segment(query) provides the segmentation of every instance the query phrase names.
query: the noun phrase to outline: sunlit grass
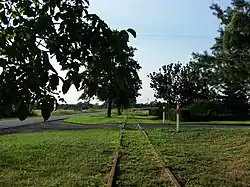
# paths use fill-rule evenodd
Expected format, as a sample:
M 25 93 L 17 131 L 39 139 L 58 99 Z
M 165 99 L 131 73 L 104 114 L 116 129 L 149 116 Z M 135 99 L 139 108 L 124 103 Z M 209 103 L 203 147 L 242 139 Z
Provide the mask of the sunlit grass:
M 105 186 L 107 182 L 107 176 L 109 173 L 111 168 L 114 152 L 118 145 L 119 137 L 119 131 L 113 130 L 90 130 L 86 131 L 81 131 L 49 132 L 26 134 L 20 134 L 0 136 L 0 186 L 45 186 L 43 187 L 52 186 Z
M 150 139 L 161 154 L 167 165 L 171 167 L 173 172 L 184 186 L 249 186 L 250 182 L 250 129 L 185 129 L 178 133 L 169 129 L 148 129 Z

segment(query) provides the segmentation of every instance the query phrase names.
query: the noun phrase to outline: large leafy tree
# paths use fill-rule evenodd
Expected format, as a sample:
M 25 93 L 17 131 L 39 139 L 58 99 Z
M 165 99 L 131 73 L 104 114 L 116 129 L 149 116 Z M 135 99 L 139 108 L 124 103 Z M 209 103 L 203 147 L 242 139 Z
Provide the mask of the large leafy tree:
M 209 77 L 210 86 L 214 88 L 220 97 L 218 98 L 223 101 L 225 110 L 226 113 L 230 113 L 234 115 L 247 115 L 248 111 L 248 104 L 250 88 L 250 38 L 250 5 L 249 1 L 241 0 L 232 0 L 232 6 L 228 7 L 224 10 L 217 4 L 213 4 L 211 8 L 220 21 L 221 26 L 218 31 L 219 33 L 219 37 L 215 38 L 215 43 L 212 47 L 212 54 L 210 55 L 206 53 L 202 54 L 194 54 L 196 63 L 200 68 L 200 72 L 202 72 Z
M 7 0 L 0 2 L 0 69 L 0 101 L 3 105 L 1 107 L 6 114 L 13 109 L 17 112 L 19 119 L 22 120 L 26 118 L 30 109 L 34 103 L 41 103 L 42 114 L 45 120 L 49 118 L 57 100 L 57 89 L 60 79 L 63 83 L 62 90 L 65 94 L 73 83 L 77 89 L 83 84 L 89 88 L 89 90 L 93 89 L 92 80 L 87 80 L 89 73 L 95 73 L 94 71 L 80 71 L 80 66 L 88 70 L 91 67 L 98 67 L 98 71 L 106 66 L 104 53 L 100 53 L 104 47 L 112 38 L 110 37 L 112 32 L 105 22 L 96 15 L 87 13 L 88 4 L 88 0 Z M 66 78 L 60 77 L 54 67 L 51 60 L 52 56 L 60 64 L 61 70 L 68 71 Z M 122 31 L 123 36 L 128 40 L 128 32 Z M 93 60 L 98 56 L 101 60 Z M 134 33 L 132 29 L 127 30 Z
M 157 98 L 164 99 L 169 106 L 170 107 L 175 107 L 178 103 L 182 107 L 188 106 L 194 101 L 200 99 L 209 99 L 209 89 L 207 84 L 205 84 L 206 80 L 202 78 L 200 74 L 196 72 L 195 65 L 191 63 L 184 65 L 178 62 L 179 63 L 172 63 L 162 67 L 158 73 L 154 72 L 149 75 L 151 81 L 150 85 L 155 91 L 155 97 Z
M 102 101 L 107 101 L 108 107 L 107 116 L 111 117 L 112 102 L 115 102 L 118 108 L 118 111 L 120 111 L 121 106 L 125 104 L 130 98 L 134 98 L 138 96 L 138 92 L 141 87 L 141 81 L 138 75 L 138 70 L 141 68 L 137 61 L 133 60 L 135 48 L 128 46 L 128 40 L 129 38 L 128 33 L 123 30 L 121 31 L 116 31 L 116 30 L 109 33 L 108 39 L 102 49 L 93 57 L 93 61 L 98 61 L 92 64 L 93 66 L 87 67 L 86 71 L 90 73 L 87 74 L 88 80 L 82 85 L 83 95 L 79 98 L 83 99 L 90 98 L 96 95 L 98 99 Z M 134 38 L 136 35 L 133 30 L 129 29 L 128 31 L 134 35 Z M 98 63 L 99 62 L 106 62 L 104 63 Z M 98 65 L 102 65 L 101 67 Z

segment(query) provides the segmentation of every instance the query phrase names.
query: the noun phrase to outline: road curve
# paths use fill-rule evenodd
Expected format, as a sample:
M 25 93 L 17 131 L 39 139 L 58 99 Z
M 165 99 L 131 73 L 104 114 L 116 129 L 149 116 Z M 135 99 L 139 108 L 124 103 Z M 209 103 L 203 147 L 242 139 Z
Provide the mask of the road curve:
M 0 120 L 0 130 L 3 129 L 15 127 L 24 126 L 32 124 L 40 123 L 44 122 L 43 118 L 41 117 L 30 117 L 23 121 L 17 120 L 19 119 L 14 119 Z M 67 119 L 71 117 L 82 115 L 86 115 L 95 114 L 93 113 L 83 113 L 81 114 L 68 115 L 62 116 L 51 116 L 48 121 L 49 122 L 61 120 Z

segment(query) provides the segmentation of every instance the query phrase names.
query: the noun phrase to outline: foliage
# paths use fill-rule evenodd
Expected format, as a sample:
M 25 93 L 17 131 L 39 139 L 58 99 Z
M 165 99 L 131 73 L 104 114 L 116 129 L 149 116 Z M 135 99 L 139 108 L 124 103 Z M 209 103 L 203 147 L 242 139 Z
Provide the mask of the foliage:
M 250 58 L 250 46 L 249 42 L 250 34 L 250 27 L 249 23 L 250 19 L 249 13 L 250 9 L 250 2 L 243 0 L 232 0 L 232 6 L 222 10 L 218 4 L 213 4 L 211 8 L 220 21 L 221 25 L 219 31 L 219 37 L 215 38 L 215 43 L 212 47 L 212 56 L 207 53 L 201 54 L 194 54 L 194 57 L 196 64 L 199 68 L 200 72 L 204 73 L 204 76 L 209 75 L 210 86 L 214 88 L 219 95 L 219 99 L 223 101 L 225 111 L 235 116 L 246 116 L 248 112 L 248 105 L 250 86 L 250 68 L 249 64 Z
M 128 34 L 124 31 L 115 31 L 110 32 L 109 38 L 103 47 L 94 58 L 95 63 L 91 66 L 87 67 L 87 71 L 90 72 L 85 76 L 88 80 L 81 88 L 84 92 L 80 98 L 81 99 L 91 98 L 95 96 L 102 101 L 107 101 L 108 107 L 108 117 L 112 116 L 111 115 L 111 110 L 112 104 L 114 101 L 119 109 L 123 105 L 127 105 L 130 99 L 135 99 L 139 94 L 138 92 L 141 88 L 141 81 L 138 75 L 138 70 L 141 69 L 140 65 L 133 58 L 135 49 L 128 46 Z M 135 34 L 134 32 L 131 33 Z
M 183 109 L 180 109 L 180 121 L 185 122 L 209 121 L 224 121 L 233 120 L 231 121 L 240 120 L 245 120 L 249 119 L 249 115 L 247 114 L 238 114 L 230 113 L 230 112 L 225 109 L 227 109 L 222 102 L 218 101 L 217 101 L 198 100 L 193 103 L 188 107 Z M 165 108 L 165 116 L 166 120 L 175 121 L 176 121 L 176 109 L 169 108 Z M 163 110 L 162 106 L 157 108 L 152 108 L 149 110 L 149 114 L 155 116 L 156 116 L 160 119 L 162 119 L 163 115 Z M 239 110 L 240 113 L 243 110 Z
M 35 0 L 19 1 L 8 0 L 0 2 L 0 71 L 0 103 L 3 103 L 3 110 L 8 112 L 13 105 L 21 121 L 26 118 L 29 110 L 33 107 L 35 103 L 40 103 L 43 107 L 43 116 L 45 120 L 49 117 L 52 111 L 52 105 L 56 105 L 57 99 L 62 100 L 58 95 L 57 89 L 60 81 L 63 81 L 62 92 L 65 94 L 73 84 L 78 89 L 84 86 L 88 89 L 88 95 L 93 96 L 96 89 L 96 85 L 91 78 L 95 77 L 95 72 L 101 73 L 105 67 L 110 67 L 106 61 L 111 57 L 104 51 L 111 40 L 117 44 L 121 42 L 121 38 L 117 43 L 117 38 L 113 38 L 113 32 L 104 21 L 99 18 L 96 14 L 91 14 L 87 12 L 88 4 L 88 0 L 53 0 L 49 1 L 45 0 Z M 127 31 L 123 30 L 119 32 L 124 44 L 128 41 L 128 32 L 135 36 L 137 35 L 133 29 L 128 29 Z M 65 78 L 59 76 L 52 63 L 52 59 L 56 60 L 59 64 L 62 71 L 68 72 Z M 113 53 L 119 53 L 119 46 L 113 49 Z M 80 71 L 83 67 L 84 71 Z
M 209 97 L 209 91 L 208 87 L 206 83 L 193 67 L 192 64 L 183 65 L 179 63 L 173 63 L 163 66 L 161 70 L 160 68 L 158 73 L 153 72 L 149 74 L 151 81 L 150 85 L 155 91 L 155 97 L 165 100 L 168 106 L 172 107 L 176 107 L 177 103 L 182 107 L 187 106 L 197 99 L 203 98 L 205 99 Z

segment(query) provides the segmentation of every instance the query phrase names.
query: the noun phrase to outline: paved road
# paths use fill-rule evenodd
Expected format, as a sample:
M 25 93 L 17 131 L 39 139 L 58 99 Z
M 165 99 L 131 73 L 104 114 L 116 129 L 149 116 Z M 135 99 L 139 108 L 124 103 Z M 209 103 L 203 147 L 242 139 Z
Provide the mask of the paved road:
M 14 127 L 21 126 L 26 125 L 24 126 L 31 124 L 40 123 L 44 121 L 42 117 L 36 117 L 32 118 L 27 118 L 27 119 L 23 121 L 17 120 L 19 119 L 4 120 L 0 120 L 0 130 L 2 129 Z M 94 113 L 84 113 L 82 114 L 69 115 L 61 116 L 51 116 L 48 121 L 53 121 L 62 120 L 72 117 L 82 115 L 89 115 Z

